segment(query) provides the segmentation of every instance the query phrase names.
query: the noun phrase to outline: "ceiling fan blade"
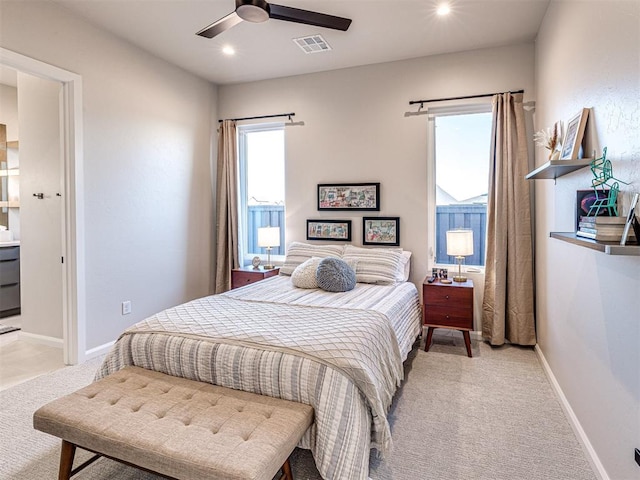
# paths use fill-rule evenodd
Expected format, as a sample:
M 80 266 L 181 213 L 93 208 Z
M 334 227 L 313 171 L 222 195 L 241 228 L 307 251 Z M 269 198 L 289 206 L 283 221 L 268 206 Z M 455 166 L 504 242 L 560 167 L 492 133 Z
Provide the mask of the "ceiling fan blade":
M 351 19 L 300 9 L 270 3 L 269 8 L 270 12 L 268 17 L 275 19 L 305 24 L 317 26 L 344 31 L 348 29 L 352 21 Z
M 234 11 L 228 15 L 220 19 L 204 28 L 195 34 L 208 38 L 212 38 L 221 33 L 231 28 L 241 22 L 242 20 Z

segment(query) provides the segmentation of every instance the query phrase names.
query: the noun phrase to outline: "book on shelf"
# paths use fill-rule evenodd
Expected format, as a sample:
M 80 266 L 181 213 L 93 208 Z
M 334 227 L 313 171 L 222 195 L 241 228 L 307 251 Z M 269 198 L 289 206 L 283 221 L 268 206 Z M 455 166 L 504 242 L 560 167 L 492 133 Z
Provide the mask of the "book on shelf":
M 580 216 L 580 223 L 587 223 L 593 225 L 620 225 L 624 226 L 626 222 L 626 218 L 621 216 Z
M 606 233 L 599 233 L 601 232 L 594 233 L 586 231 L 581 229 L 575 233 L 580 237 L 587 238 L 599 241 L 612 242 L 619 242 L 622 237 L 622 232 L 614 234 Z M 635 241 L 635 236 L 630 235 L 628 240 Z
M 618 234 L 622 235 L 624 229 L 624 225 L 615 225 L 599 226 L 586 224 L 582 221 L 579 226 L 579 230 L 590 233 L 614 234 Z

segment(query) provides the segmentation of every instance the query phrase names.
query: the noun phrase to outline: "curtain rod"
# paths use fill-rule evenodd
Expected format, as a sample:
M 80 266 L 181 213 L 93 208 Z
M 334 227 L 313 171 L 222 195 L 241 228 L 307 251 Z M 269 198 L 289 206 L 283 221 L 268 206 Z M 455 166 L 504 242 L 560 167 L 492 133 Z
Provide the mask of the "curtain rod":
M 241 121 L 245 120 L 264 119 L 268 118 L 285 117 L 289 117 L 290 121 L 292 116 L 295 116 L 295 113 L 284 113 L 282 114 L 278 114 L 268 115 L 258 116 L 246 117 L 238 118 L 220 119 L 219 122 L 220 123 L 226 120 Z
M 504 92 L 484 94 L 465 96 L 442 98 L 426 100 L 416 100 L 408 102 L 410 105 L 419 104 L 422 106 L 425 103 L 445 101 L 454 100 L 458 100 L 480 98 L 487 97 L 496 95 Z M 519 90 L 515 91 L 508 92 L 515 94 L 520 93 L 524 93 L 524 90 Z

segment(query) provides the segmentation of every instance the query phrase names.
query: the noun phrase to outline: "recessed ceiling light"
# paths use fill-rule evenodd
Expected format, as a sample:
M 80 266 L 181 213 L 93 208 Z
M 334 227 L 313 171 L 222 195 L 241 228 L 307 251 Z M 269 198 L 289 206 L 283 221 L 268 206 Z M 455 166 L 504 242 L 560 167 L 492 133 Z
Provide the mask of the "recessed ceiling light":
M 232 47 L 228 45 L 227 45 L 222 48 L 222 51 L 225 55 L 230 56 L 234 55 L 235 53 L 235 49 Z
M 444 3 L 440 5 L 439 5 L 436 12 L 439 16 L 444 16 L 449 14 L 451 10 L 449 5 L 445 3 Z

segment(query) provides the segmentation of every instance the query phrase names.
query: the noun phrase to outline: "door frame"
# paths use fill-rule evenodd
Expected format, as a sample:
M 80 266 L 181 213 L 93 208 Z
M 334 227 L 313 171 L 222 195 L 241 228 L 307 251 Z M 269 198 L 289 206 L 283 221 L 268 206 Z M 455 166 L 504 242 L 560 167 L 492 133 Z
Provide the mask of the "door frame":
M 0 47 L 0 64 L 38 77 L 62 83 L 62 95 L 60 108 L 63 173 L 63 201 L 64 207 L 62 233 L 63 259 L 62 271 L 63 311 L 63 359 L 65 364 L 72 365 L 86 361 L 86 314 L 84 222 L 83 161 L 82 100 L 82 79 L 80 75 Z

